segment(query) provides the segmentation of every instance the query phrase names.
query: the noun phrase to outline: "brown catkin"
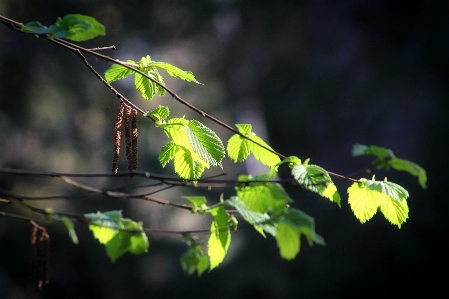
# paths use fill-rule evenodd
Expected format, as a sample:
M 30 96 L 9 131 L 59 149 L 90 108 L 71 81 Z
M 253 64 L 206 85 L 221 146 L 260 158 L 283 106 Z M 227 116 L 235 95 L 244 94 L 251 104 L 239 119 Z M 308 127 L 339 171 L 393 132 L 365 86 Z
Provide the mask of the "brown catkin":
M 132 110 L 132 108 L 127 106 L 125 112 L 124 127 L 125 135 L 126 153 L 128 170 L 131 171 L 132 169 L 132 162 L 131 153 L 132 143 L 130 129 L 130 121 Z
M 39 227 L 33 226 L 30 243 L 31 243 L 30 270 L 30 275 L 38 290 L 42 289 L 43 285 L 49 283 L 49 265 L 50 243 L 50 237 L 46 230 L 47 229 L 41 229 L 41 233 L 40 238 L 37 238 Z
M 119 111 L 117 115 L 115 126 L 114 150 L 114 153 L 112 163 L 112 172 L 117 174 L 118 170 L 118 164 L 120 153 L 121 132 L 121 129 L 123 121 L 123 114 L 125 106 L 123 102 L 123 100 L 120 105 Z
M 133 108 L 132 115 L 131 124 L 132 136 L 131 153 L 132 161 L 131 166 L 132 170 L 136 170 L 137 168 L 138 154 L 137 139 L 138 135 L 137 122 L 138 111 L 134 109 Z

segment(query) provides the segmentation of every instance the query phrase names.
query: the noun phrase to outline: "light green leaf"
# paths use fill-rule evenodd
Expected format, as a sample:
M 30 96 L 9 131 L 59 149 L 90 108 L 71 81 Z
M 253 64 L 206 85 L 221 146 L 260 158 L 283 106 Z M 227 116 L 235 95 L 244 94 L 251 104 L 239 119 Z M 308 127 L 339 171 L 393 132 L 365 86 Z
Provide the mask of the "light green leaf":
M 118 64 L 114 64 L 107 70 L 106 70 L 104 74 L 106 82 L 111 83 L 118 80 L 123 79 L 129 76 L 130 75 L 135 73 L 135 71 Z M 135 62 L 131 60 L 128 60 L 127 63 L 131 64 L 135 64 Z
M 300 250 L 300 229 L 282 222 L 280 222 L 277 227 L 277 231 L 275 236 L 277 244 L 280 250 L 281 257 L 288 260 L 292 260 L 296 257 Z
M 238 179 L 241 184 L 236 187 L 237 195 L 245 204 L 251 210 L 255 212 L 262 213 L 273 212 L 277 213 L 282 212 L 285 208 L 286 204 L 292 202 L 292 200 L 280 184 L 269 182 L 250 182 L 254 178 L 251 176 L 241 175 Z
M 270 149 L 272 148 L 262 140 L 262 139 L 251 132 L 253 126 L 249 124 L 235 124 L 241 134 L 245 135 L 250 139 L 258 143 L 257 144 L 237 134 L 234 135 L 228 140 L 227 149 L 229 157 L 235 162 L 242 162 L 247 159 L 247 158 L 251 152 L 257 160 L 263 164 L 271 167 L 279 163 L 280 161 L 279 157 L 275 154 L 264 148 L 259 145 L 262 145 Z
M 177 146 L 175 155 L 174 160 L 174 167 L 175 171 L 181 178 L 193 180 L 199 179 L 204 171 L 205 168 L 204 165 L 199 162 L 192 157 L 191 151 L 182 146 Z
M 235 134 L 228 140 L 227 147 L 228 156 L 236 163 L 238 162 L 242 162 L 246 160 L 251 152 L 250 149 L 249 145 L 250 141 L 241 137 L 240 135 Z
M 391 159 L 390 163 L 391 167 L 397 170 L 401 171 L 405 171 L 413 175 L 418 177 L 418 180 L 422 188 L 426 188 L 427 177 L 426 172 L 422 167 L 417 164 L 407 160 L 401 159 L 395 157 L 395 158 Z
M 65 38 L 76 42 L 85 41 L 96 37 L 100 35 L 105 35 L 105 29 L 103 25 L 98 22 L 95 18 L 89 16 L 78 14 L 70 14 L 58 19 L 56 23 L 50 27 L 52 35 L 57 38 Z
M 390 182 L 382 181 L 377 181 L 362 179 L 361 182 L 355 182 L 348 189 L 348 201 L 356 217 L 363 223 L 372 218 L 377 211 L 379 207 L 386 218 L 393 224 L 398 225 L 399 229 L 408 217 L 408 208 L 406 200 L 408 197 L 408 193 L 405 189 L 398 185 Z
M 219 206 L 209 211 L 213 217 L 213 221 L 210 229 L 211 233 L 210 237 L 208 241 L 208 253 L 210 264 L 210 270 L 216 268 L 223 260 L 226 254 L 229 247 L 231 241 L 231 237 L 229 223 L 228 221 L 229 217 L 226 212 L 223 206 Z
M 154 83 L 147 78 L 138 73 L 135 73 L 134 82 L 136 89 L 141 92 L 142 95 L 144 99 L 148 100 L 152 100 L 157 94 L 156 87 Z
M 37 21 L 32 21 L 34 22 L 29 22 L 24 25 L 21 29 L 22 31 L 27 32 L 39 34 L 47 34 L 51 32 L 50 28 L 41 24 L 41 23 Z
M 206 197 L 202 196 L 183 196 L 182 198 L 186 200 L 187 200 L 193 204 L 192 212 L 195 213 L 199 210 L 204 210 L 208 207 L 206 205 L 207 201 Z
M 272 149 L 266 142 L 259 137 L 254 135 L 250 135 L 249 138 L 254 141 L 258 143 L 258 144 L 251 142 L 249 144 L 250 149 L 256 159 L 263 164 L 271 167 L 279 163 L 281 161 L 280 160 L 279 156 L 268 150 L 260 146 L 261 144 L 269 149 Z
M 152 116 L 158 120 L 158 121 L 162 121 L 166 119 L 169 116 L 170 112 L 168 107 L 164 106 L 159 106 L 159 107 L 151 111 L 148 111 L 143 114 L 144 117 L 147 117 Z
M 179 78 L 189 82 L 194 82 L 200 84 L 202 84 L 196 80 L 195 77 L 192 72 L 188 71 L 184 71 L 170 64 L 163 62 L 152 62 L 152 66 L 158 67 L 166 70 L 170 76 Z
M 252 131 L 252 125 L 250 124 L 236 124 L 235 126 L 237 127 L 239 132 L 244 135 L 248 136 Z
M 255 227 L 255 229 L 265 237 L 264 231 L 274 236 L 276 235 L 276 223 L 270 222 L 270 216 L 266 213 L 262 213 L 256 212 L 252 210 L 241 200 L 238 197 L 234 196 L 229 199 L 225 201 L 225 204 L 229 205 L 235 208 L 239 213 L 247 222 Z
M 177 145 L 174 144 L 174 142 L 169 142 L 167 145 L 163 146 L 159 154 L 159 162 L 161 163 L 162 167 L 165 167 L 168 162 L 173 159 L 174 159 L 177 150 Z
M 301 164 L 297 164 L 292 167 L 292 174 L 293 176 L 300 186 L 306 189 L 319 194 L 322 196 L 327 198 L 336 203 L 340 206 L 341 198 L 338 192 L 336 187 L 332 181 L 327 171 L 321 167 L 316 165 Z
M 201 158 L 209 164 L 215 166 L 221 166 L 221 162 L 225 154 L 224 147 L 219 137 L 211 130 L 205 126 L 201 123 L 195 120 L 190 120 L 186 128 L 186 132 L 191 145 L 193 149 Z
M 91 214 L 85 214 L 84 217 L 90 220 L 89 229 L 92 231 L 94 236 L 100 243 L 105 245 L 107 254 L 113 263 L 122 255 L 127 252 L 137 255 L 147 252 L 149 246 L 148 239 L 145 233 L 143 232 L 141 223 L 138 223 L 126 218 L 122 218 L 121 211 L 110 211 L 110 212 Z
M 296 209 L 289 209 L 285 215 L 278 223 L 276 237 L 277 244 L 280 250 L 281 257 L 282 257 L 288 260 L 294 259 L 300 251 L 300 241 L 301 235 L 304 235 L 308 241 L 309 245 L 316 243 L 321 245 L 325 245 L 323 238 L 316 233 L 315 230 L 314 219 L 300 210 Z
M 183 269 L 187 274 L 192 275 L 196 271 L 199 277 L 209 268 L 209 259 L 207 255 L 204 251 L 201 245 L 197 244 L 190 245 L 188 250 L 184 253 L 180 259 L 181 264 Z

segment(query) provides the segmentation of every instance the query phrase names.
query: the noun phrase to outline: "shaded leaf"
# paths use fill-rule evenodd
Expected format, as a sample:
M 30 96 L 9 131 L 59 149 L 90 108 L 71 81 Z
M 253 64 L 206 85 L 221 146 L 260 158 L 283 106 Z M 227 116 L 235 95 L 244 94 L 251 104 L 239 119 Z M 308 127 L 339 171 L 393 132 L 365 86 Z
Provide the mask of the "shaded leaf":
M 63 38 L 78 42 L 88 40 L 96 37 L 100 35 L 105 35 L 105 27 L 94 18 L 89 16 L 78 14 L 70 14 L 58 19 L 56 23 L 50 27 L 52 35 L 57 38 Z
M 34 22 L 29 22 L 22 26 L 22 31 L 39 34 L 47 34 L 51 32 L 50 28 L 41 24 L 41 23 L 37 21 L 32 21 Z

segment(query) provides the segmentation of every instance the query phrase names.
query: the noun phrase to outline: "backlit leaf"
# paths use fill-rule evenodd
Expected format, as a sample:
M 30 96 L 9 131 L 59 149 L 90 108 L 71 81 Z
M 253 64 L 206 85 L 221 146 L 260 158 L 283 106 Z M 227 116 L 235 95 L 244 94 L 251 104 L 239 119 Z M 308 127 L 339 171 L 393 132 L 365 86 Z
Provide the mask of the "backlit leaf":
M 212 232 L 208 241 L 208 253 L 210 264 L 210 270 L 211 270 L 218 266 L 223 260 L 226 254 L 230 244 L 231 238 L 229 223 L 228 221 L 229 217 L 226 213 L 226 211 L 221 205 L 209 211 L 213 217 L 213 219 L 210 230 Z
M 221 140 L 212 130 L 205 126 L 201 123 L 195 120 L 190 120 L 186 128 L 186 132 L 191 145 L 194 151 L 205 161 L 209 164 L 215 166 L 221 166 L 221 162 L 225 154 L 224 147 Z
M 111 83 L 118 80 L 123 79 L 129 76 L 130 75 L 135 73 L 134 71 L 124 66 L 117 64 L 113 64 L 109 69 L 105 71 L 104 76 L 105 76 L 105 80 L 109 83 Z M 132 60 L 128 60 L 127 63 L 134 64 L 136 63 Z
M 408 197 L 408 192 L 400 186 L 391 182 L 381 181 L 377 181 L 362 179 L 361 182 L 355 182 L 348 190 L 348 201 L 356 217 L 363 223 L 372 218 L 379 208 L 384 215 L 391 223 L 396 225 L 400 228 L 408 217 L 408 208 L 406 200 Z
M 194 82 L 200 84 L 202 84 L 196 80 L 195 77 L 192 72 L 188 71 L 184 71 L 170 64 L 163 62 L 152 62 L 152 66 L 158 67 L 166 70 L 170 76 L 179 78 L 189 82 Z

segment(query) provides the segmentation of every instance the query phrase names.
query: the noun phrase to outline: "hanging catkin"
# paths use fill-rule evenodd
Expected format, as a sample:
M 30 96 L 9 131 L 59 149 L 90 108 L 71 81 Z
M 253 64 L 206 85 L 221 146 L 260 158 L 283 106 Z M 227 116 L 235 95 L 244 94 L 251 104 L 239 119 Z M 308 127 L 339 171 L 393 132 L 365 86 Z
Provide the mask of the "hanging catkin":
M 131 126 L 132 133 L 131 156 L 132 159 L 130 163 L 131 164 L 131 168 L 132 170 L 136 170 L 137 168 L 138 154 L 137 139 L 138 135 L 137 122 L 137 117 L 138 113 L 137 110 L 133 109 L 132 113 Z
M 123 114 L 125 106 L 123 102 L 123 100 L 120 105 L 119 111 L 117 115 L 115 126 L 114 150 L 114 154 L 112 164 L 112 172 L 117 174 L 118 170 L 118 164 L 120 153 L 121 132 L 121 130 L 123 119 Z

